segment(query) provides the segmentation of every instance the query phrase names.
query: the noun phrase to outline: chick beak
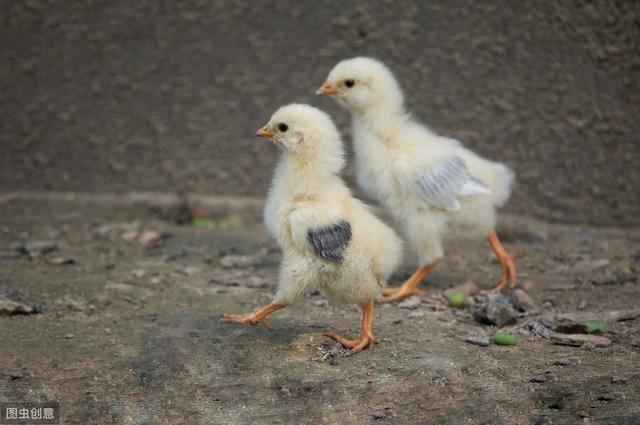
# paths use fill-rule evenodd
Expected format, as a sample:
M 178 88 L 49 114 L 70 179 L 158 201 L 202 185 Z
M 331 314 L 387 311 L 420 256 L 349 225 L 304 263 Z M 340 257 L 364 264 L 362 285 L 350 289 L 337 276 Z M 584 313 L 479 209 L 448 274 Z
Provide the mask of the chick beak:
M 323 85 L 316 91 L 316 95 L 334 96 L 338 94 L 338 92 L 328 80 L 323 83 Z
M 267 126 L 264 126 L 256 132 L 256 136 L 265 138 L 269 138 L 269 139 L 273 138 L 273 133 L 269 130 Z

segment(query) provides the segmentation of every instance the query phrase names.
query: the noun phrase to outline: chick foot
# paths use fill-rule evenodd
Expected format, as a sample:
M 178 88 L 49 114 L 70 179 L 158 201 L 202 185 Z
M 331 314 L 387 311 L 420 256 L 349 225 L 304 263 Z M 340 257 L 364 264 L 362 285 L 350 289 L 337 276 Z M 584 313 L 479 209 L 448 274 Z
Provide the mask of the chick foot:
M 227 314 L 223 316 L 223 320 L 227 322 L 241 324 L 249 324 L 253 326 L 260 324 L 270 330 L 274 327 L 266 319 L 266 317 L 273 312 L 285 307 L 287 305 L 281 304 L 271 304 L 253 313 L 243 314 Z
M 388 288 L 383 291 L 383 297 L 377 302 L 384 303 L 399 300 L 406 298 L 413 295 L 421 296 L 426 294 L 427 292 L 417 289 L 418 284 L 435 268 L 436 264 L 435 262 L 430 264 L 421 266 L 413 275 L 398 288 Z
M 350 349 L 347 355 L 350 356 L 355 354 L 363 350 L 371 345 L 375 339 L 372 333 L 373 309 L 373 300 L 369 300 L 366 304 L 362 305 L 362 318 L 361 337 L 356 340 L 349 339 L 335 332 L 326 332 L 324 335 L 333 339 L 344 347 Z
M 502 269 L 502 276 L 501 280 L 498 284 L 492 291 L 495 292 L 500 291 L 510 286 L 512 289 L 517 283 L 517 274 L 514 262 L 513 260 L 522 256 L 522 253 L 517 253 L 511 254 L 506 251 L 500 242 L 495 231 L 488 237 L 489 245 L 494 252 Z
M 368 347 L 373 343 L 375 339 L 373 335 L 362 335 L 359 339 L 355 340 L 351 340 L 335 332 L 328 332 L 323 335 L 333 339 L 344 347 L 347 348 L 351 348 L 347 355 L 352 355 L 357 353 L 363 350 Z

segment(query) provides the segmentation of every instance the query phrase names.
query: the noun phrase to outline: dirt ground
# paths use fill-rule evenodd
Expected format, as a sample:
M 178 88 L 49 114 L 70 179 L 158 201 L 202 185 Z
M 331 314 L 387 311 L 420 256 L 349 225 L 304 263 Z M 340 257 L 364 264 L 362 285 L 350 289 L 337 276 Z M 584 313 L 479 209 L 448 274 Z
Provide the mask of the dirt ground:
M 377 345 L 351 358 L 321 333 L 334 329 L 354 336 L 360 326 L 357 307 L 327 304 L 318 293 L 273 315 L 274 330 L 221 323 L 222 313 L 246 312 L 269 302 L 274 291 L 279 254 L 260 221 L 260 199 L 215 199 L 203 203 L 216 220 L 215 230 L 175 224 L 180 214 L 168 198 L 153 201 L 132 197 L 49 197 L 6 196 L 0 200 L 0 299 L 38 306 L 39 314 L 0 316 L 0 401 L 59 400 L 66 424 L 356 424 L 375 423 L 448 424 L 640 424 L 640 318 L 636 318 L 639 297 L 640 233 L 637 229 L 609 229 L 553 225 L 516 216 L 503 216 L 500 231 L 509 249 L 526 253 L 517 263 L 523 288 L 538 307 L 519 314 L 517 323 L 502 329 L 518 337 L 518 346 L 479 346 L 464 342 L 467 337 L 491 337 L 498 328 L 475 322 L 470 309 L 451 309 L 441 292 L 469 280 L 486 289 L 498 282 L 499 270 L 483 243 L 451 250 L 445 261 L 421 286 L 429 292 L 420 304 L 376 306 L 374 328 Z M 569 314 L 581 323 L 590 320 L 606 323 L 608 345 L 564 346 L 532 333 L 529 324 L 541 317 Z M 393 281 L 396 285 L 411 269 L 410 259 Z M 57 245 L 53 248 L 34 241 L 51 241 Z

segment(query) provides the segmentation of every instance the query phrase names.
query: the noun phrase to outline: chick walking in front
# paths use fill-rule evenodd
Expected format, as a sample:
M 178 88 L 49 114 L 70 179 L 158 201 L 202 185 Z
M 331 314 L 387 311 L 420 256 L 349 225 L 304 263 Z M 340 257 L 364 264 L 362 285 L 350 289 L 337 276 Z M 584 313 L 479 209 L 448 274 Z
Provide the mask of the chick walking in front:
M 362 323 L 360 337 L 352 340 L 333 332 L 325 334 L 355 353 L 368 347 L 375 340 L 372 332 L 373 314 L 373 300 L 380 295 L 388 278 L 400 263 L 401 241 L 393 231 L 373 215 L 365 205 L 353 197 L 339 175 L 344 165 L 344 151 L 337 129 L 327 114 L 308 105 L 292 104 L 279 109 L 256 135 L 270 139 L 284 150 L 274 176 L 264 212 L 265 224 L 277 241 L 283 253 L 277 291 L 271 304 L 253 313 L 241 315 L 225 315 L 225 320 L 232 323 L 271 326 L 266 317 L 296 300 L 307 291 L 319 289 L 329 298 L 337 302 L 358 304 L 362 309 Z
M 418 254 L 420 265 L 414 274 L 400 287 L 387 289 L 382 301 L 391 301 L 422 293 L 416 287 L 444 255 L 444 242 L 448 240 L 486 237 L 501 266 L 503 276 L 494 290 L 501 290 L 518 282 L 513 261 L 519 254 L 509 254 L 501 244 L 494 229 L 496 223 L 495 210 L 508 200 L 515 174 L 505 165 L 485 159 L 467 149 L 458 141 L 440 136 L 411 118 L 405 111 L 403 94 L 396 80 L 387 67 L 377 60 L 362 57 L 342 61 L 335 66 L 317 93 L 332 97 L 351 112 L 356 171 L 358 184 L 368 195 L 382 204 L 397 222 L 406 239 Z

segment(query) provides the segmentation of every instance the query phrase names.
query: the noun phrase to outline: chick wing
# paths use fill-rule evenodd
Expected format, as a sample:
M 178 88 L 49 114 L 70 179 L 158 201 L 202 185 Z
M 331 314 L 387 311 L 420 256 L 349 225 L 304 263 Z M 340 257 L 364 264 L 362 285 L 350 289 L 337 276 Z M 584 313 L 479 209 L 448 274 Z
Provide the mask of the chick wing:
M 456 211 L 460 210 L 459 197 L 491 193 L 488 188 L 470 174 L 463 159 L 456 156 L 448 156 L 436 165 L 428 172 L 423 174 L 418 178 L 417 183 L 420 193 L 423 199 L 432 206 L 449 211 Z
M 344 259 L 344 252 L 348 245 L 352 236 L 350 223 L 340 219 L 337 223 L 319 228 L 309 229 L 307 235 L 307 239 L 312 246 L 316 254 L 321 257 L 330 260 L 342 263 Z

